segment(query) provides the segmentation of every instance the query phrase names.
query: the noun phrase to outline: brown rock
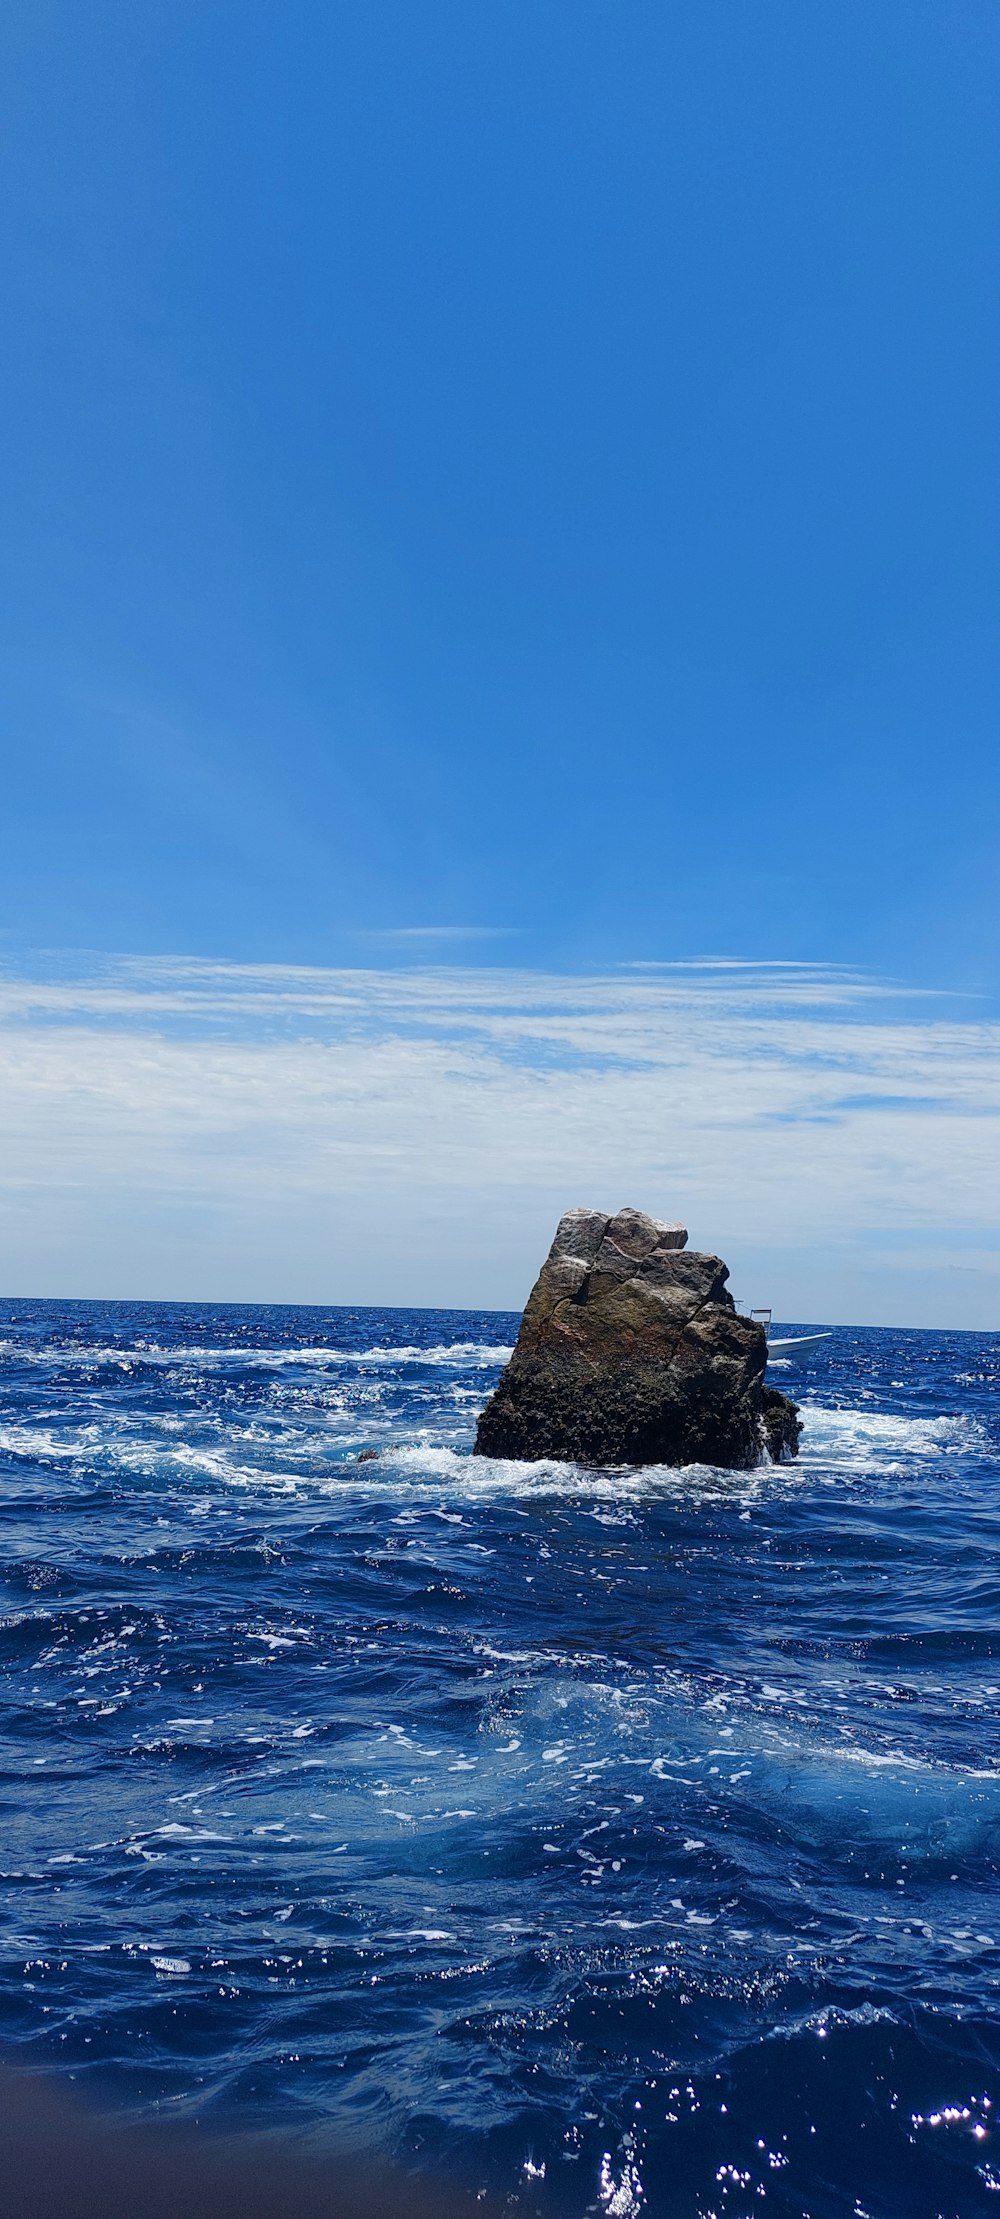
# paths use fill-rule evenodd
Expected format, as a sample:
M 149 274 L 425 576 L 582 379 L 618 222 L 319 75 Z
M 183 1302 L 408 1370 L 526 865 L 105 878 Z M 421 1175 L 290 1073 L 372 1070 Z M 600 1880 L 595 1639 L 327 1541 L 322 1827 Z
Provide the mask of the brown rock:
M 726 1287 L 728 1269 L 717 1256 L 686 1251 L 686 1229 L 661 1223 L 628 1207 L 615 1215 L 579 1208 L 564 1214 L 524 1313 L 515 1351 L 478 1423 L 476 1454 L 529 1459 L 543 1457 L 600 1464 L 707 1463 L 736 1469 L 796 1453 L 800 1428 L 794 1403 L 763 1383 L 768 1349 L 762 1326 L 738 1314 Z

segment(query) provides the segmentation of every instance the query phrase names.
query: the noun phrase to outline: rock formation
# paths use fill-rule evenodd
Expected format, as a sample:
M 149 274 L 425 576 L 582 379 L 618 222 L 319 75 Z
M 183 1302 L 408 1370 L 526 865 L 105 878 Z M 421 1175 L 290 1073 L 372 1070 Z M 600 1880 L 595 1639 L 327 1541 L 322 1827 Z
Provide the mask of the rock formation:
M 796 1454 L 800 1429 L 795 1404 L 763 1383 L 768 1349 L 761 1325 L 737 1313 L 726 1287 L 728 1269 L 717 1256 L 687 1251 L 684 1227 L 662 1224 L 636 1209 L 624 1208 L 614 1215 L 579 1207 L 564 1214 L 524 1313 L 513 1355 L 478 1422 L 476 1454 L 527 1459 L 543 1457 L 601 1464 L 704 1463 L 738 1469 Z

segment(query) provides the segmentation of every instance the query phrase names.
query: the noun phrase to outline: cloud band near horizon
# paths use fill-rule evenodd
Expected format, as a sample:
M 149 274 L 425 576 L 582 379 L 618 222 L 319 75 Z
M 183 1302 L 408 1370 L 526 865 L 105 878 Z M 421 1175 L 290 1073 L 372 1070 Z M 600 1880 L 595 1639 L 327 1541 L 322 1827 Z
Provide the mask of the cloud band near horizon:
M 560 1210 L 571 1202 L 636 1203 L 688 1223 L 694 1245 L 717 1249 L 732 1264 L 735 1293 L 790 1318 L 992 1328 L 1000 1311 L 998 1097 L 1000 1026 L 991 1018 L 824 968 L 731 965 L 725 961 L 579 978 L 500 969 L 309 970 L 180 959 L 55 962 L 0 980 L 3 1182 L 6 1198 L 2 1288 L 13 1295 L 259 1300 L 519 1308 Z

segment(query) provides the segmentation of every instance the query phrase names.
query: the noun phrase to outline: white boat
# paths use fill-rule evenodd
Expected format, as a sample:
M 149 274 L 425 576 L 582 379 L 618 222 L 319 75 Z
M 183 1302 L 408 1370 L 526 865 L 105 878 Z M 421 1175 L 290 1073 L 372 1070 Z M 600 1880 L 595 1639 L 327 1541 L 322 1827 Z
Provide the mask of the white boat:
M 778 1357 L 794 1361 L 798 1359 L 799 1355 L 815 1348 L 821 1343 L 832 1336 L 828 1330 L 801 1336 L 768 1338 L 768 1357 Z
M 762 1325 L 767 1339 L 769 1360 L 773 1357 L 780 1360 L 797 1361 L 800 1355 L 812 1350 L 833 1335 L 827 1330 L 805 1335 L 772 1337 L 770 1330 L 771 1309 L 759 1309 L 750 1311 L 750 1316 Z

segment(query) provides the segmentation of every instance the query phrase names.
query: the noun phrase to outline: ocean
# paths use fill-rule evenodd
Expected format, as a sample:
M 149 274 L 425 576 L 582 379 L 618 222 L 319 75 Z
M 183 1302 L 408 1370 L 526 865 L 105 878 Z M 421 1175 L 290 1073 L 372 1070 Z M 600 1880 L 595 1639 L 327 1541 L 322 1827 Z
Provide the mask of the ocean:
M 473 1460 L 474 1422 L 516 1335 L 516 1316 L 422 1311 L 21 1301 L 0 1304 L 0 1464 L 3 1596 L 0 1605 L 0 2051 L 108 2108 L 392 2160 L 409 2177 L 517 2213 L 613 2219 L 841 2219 L 949 2219 L 1000 2211 L 1000 1897 L 1000 1471 L 997 1410 L 1000 1340 L 968 1334 L 841 1329 L 804 1366 L 772 1372 L 803 1404 L 800 1460 L 736 1475 L 706 1469 L 615 1471 Z

